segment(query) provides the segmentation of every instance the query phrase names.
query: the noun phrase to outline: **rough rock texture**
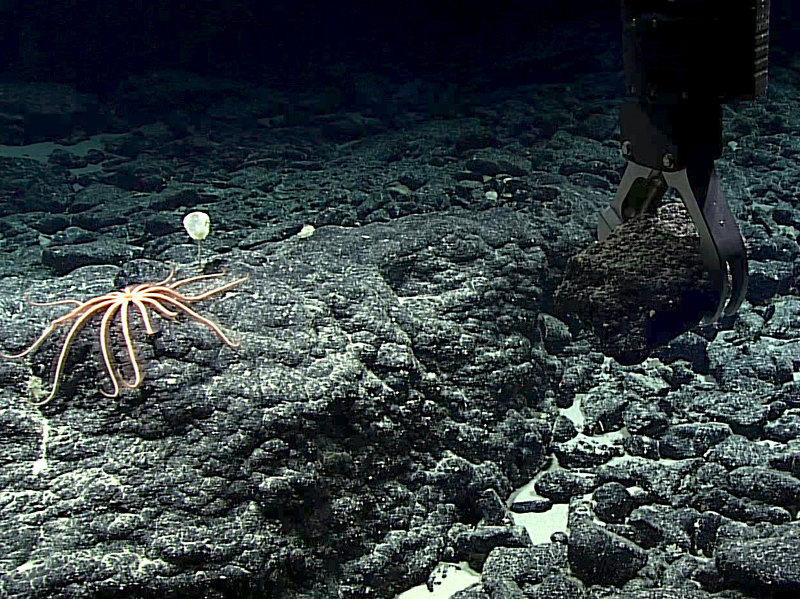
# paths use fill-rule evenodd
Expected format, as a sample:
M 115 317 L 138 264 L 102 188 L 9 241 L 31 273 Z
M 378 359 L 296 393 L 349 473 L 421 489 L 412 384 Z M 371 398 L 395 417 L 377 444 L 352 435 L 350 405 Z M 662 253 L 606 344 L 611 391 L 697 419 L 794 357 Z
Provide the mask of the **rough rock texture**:
M 21 86 L 17 84 L 2 82 L 0 86 L 0 144 L 25 144 L 72 137 L 79 130 L 83 135 L 97 132 L 105 122 L 105 117 L 100 112 L 100 104 L 98 98 L 92 94 L 80 93 L 70 86 L 50 83 L 38 83 Z
M 614 337 L 603 341 L 569 315 L 557 316 L 553 296 L 571 257 L 593 243 L 598 211 L 612 199 L 620 179 L 618 12 L 610 23 L 589 20 L 543 37 L 524 32 L 532 45 L 516 48 L 512 62 L 486 61 L 488 72 L 471 91 L 436 80 L 336 67 L 323 92 L 299 86 L 293 91 L 176 74 L 141 73 L 99 106 L 112 135 L 85 136 L 75 103 L 63 103 L 64 122 L 78 123 L 62 144 L 0 148 L 0 351 L 19 351 L 67 306 L 32 306 L 23 299 L 87 298 L 133 282 L 162 278 L 175 263 L 181 276 L 196 273 L 196 247 L 180 226 L 187 211 L 209 212 L 213 230 L 202 246 L 205 272 L 250 273 L 249 281 L 228 296 L 197 303 L 197 309 L 244 337 L 235 353 L 197 323 L 153 317 L 159 332 L 148 338 L 136 316 L 132 334 L 146 377 L 141 389 L 106 399 L 104 366 L 98 362 L 98 322 L 89 323 L 73 344 L 59 397 L 38 410 L 24 401 L 40 376 L 48 383 L 61 339 L 54 335 L 31 359 L 0 362 L 0 596 L 14 598 L 390 599 L 414 585 L 436 586 L 435 572 L 476 572 L 457 599 L 756 599 L 797 597 L 795 559 L 800 547 L 795 530 L 800 474 L 800 299 L 800 227 L 799 69 L 770 70 L 770 93 L 758 102 L 725 105 L 725 151 L 715 166 L 749 245 L 751 281 L 747 300 L 736 318 L 680 335 L 651 353 L 643 311 L 657 282 L 666 300 L 692 278 L 619 277 L 618 288 L 636 287 L 611 307 L 634 304 Z M 519 522 L 566 513 L 570 523 L 550 533 L 550 543 L 534 544 Z M 641 268 L 661 227 L 646 227 L 644 252 L 624 247 L 605 265 Z M 7 140 L 25 140 L 20 106 L 0 116 Z M 519 75 L 553 67 L 546 82 L 518 88 Z M 624 366 L 602 348 L 621 355 L 627 347 L 653 359 Z M 125 368 L 124 340 L 116 322 L 110 339 L 118 362 Z M 35 99 L 42 90 L 32 85 L 17 96 Z M 633 565 L 605 578 L 625 556 Z M 461 54 L 459 74 L 477 68 Z M 317 229 L 311 237 L 296 236 L 309 223 Z M 612 577 L 621 587 L 592 584 Z M 474 56 L 487 50 L 470 38 Z M 507 30 L 488 31 L 497 42 Z M 42 3 L 16 3 L 33 11 Z
M 592 585 L 621 586 L 635 576 L 639 569 L 647 563 L 647 553 L 635 543 L 614 533 L 590 523 L 581 523 L 571 528 L 568 554 L 571 570 L 586 583 Z
M 793 535 L 790 539 L 773 538 L 744 541 L 739 544 L 722 549 L 716 554 L 716 564 L 722 573 L 731 579 L 743 584 L 751 590 L 774 594 L 784 597 L 796 597 L 800 591 L 800 557 L 797 553 L 797 536 Z
M 666 230 L 657 218 L 644 216 L 624 222 L 603 242 L 597 242 L 570 258 L 562 283 L 556 291 L 556 311 L 564 317 L 575 316 L 596 335 L 604 352 L 627 364 L 638 363 L 649 357 L 654 349 L 665 344 L 698 324 L 705 312 L 714 311 L 717 298 L 707 281 L 700 258 L 698 238 L 694 236 L 678 236 Z
M 528 224 L 507 210 L 497 209 L 482 224 L 470 215 L 418 217 L 355 229 L 328 227 L 309 237 L 228 256 L 232 277 L 248 271 L 251 279 L 230 298 L 197 305 L 244 336 L 236 353 L 222 346 L 210 331 L 189 321 L 163 322 L 160 335 L 148 339 L 133 318 L 147 377 L 143 387 L 116 400 L 98 398 L 96 388 L 105 378 L 96 353 L 97 326 L 87 325 L 73 349 L 62 391 L 40 414 L 13 399 L 24 395 L 31 374 L 23 362 L 2 362 L 3 424 L 6 431 L 2 488 L 26 490 L 5 508 L 6 521 L 17 521 L 14 536 L 5 536 L 5 556 L 19 555 L 43 527 L 49 532 L 21 564 L 6 557 L 5 591 L 21 597 L 25 589 L 80 588 L 80 595 L 160 596 L 176 585 L 195 593 L 211 585 L 230 594 L 243 579 L 257 580 L 265 593 L 279 594 L 301 584 L 312 570 L 319 581 L 336 574 L 349 596 L 361 596 L 368 587 L 386 589 L 446 557 L 448 530 L 461 556 L 474 556 L 511 541 L 506 527 L 476 535 L 451 530 L 460 519 L 490 514 L 479 493 L 492 487 L 504 495 L 531 478 L 542 464 L 552 425 L 541 390 L 550 384 L 544 362 L 532 359 L 527 337 L 541 293 L 537 283 L 546 264 L 541 250 L 531 245 Z M 123 269 L 83 267 L 34 294 L 36 298 L 86 295 L 115 279 L 120 284 L 163 277 L 154 263 L 134 260 Z M 24 347 L 40 330 L 44 309 L 21 304 L 22 280 L 5 278 L 0 308 L 15 328 L 5 347 Z M 47 376 L 59 344 L 53 339 L 33 359 L 34 372 Z M 404 530 L 401 548 L 377 532 Z M 390 578 L 384 574 L 388 554 L 400 569 Z M 46 467 L 34 473 L 36 458 L 45 459 Z

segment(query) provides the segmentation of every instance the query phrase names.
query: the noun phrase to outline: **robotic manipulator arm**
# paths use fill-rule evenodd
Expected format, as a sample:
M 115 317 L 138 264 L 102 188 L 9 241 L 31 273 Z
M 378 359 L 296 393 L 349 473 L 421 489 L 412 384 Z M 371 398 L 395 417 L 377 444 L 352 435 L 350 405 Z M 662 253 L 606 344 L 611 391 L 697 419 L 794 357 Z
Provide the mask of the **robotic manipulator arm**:
M 721 188 L 713 163 L 722 155 L 722 103 L 738 99 L 752 99 L 764 93 L 767 86 L 770 0 L 622 0 L 623 54 L 627 95 L 621 109 L 622 152 L 628 163 L 612 204 L 599 213 L 598 238 L 602 242 L 620 223 L 645 212 L 655 211 L 664 193 L 672 186 L 679 194 L 699 234 L 701 258 L 712 283 L 720 291 L 717 310 L 703 319 L 705 323 L 715 322 L 724 312 L 727 316 L 736 312 L 745 298 L 748 280 L 747 256 L 742 236 Z

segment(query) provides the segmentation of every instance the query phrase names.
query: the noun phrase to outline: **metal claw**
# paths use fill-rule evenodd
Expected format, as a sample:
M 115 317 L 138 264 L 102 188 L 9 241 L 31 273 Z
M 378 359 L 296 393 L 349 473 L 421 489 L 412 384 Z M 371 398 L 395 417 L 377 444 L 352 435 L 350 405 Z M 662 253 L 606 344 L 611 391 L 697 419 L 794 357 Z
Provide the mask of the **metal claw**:
M 746 249 L 737 223 L 723 194 L 713 162 L 691 164 L 686 168 L 672 172 L 655 169 L 629 161 L 616 195 L 610 206 L 601 211 L 598 226 L 598 240 L 603 241 L 613 229 L 632 217 L 650 211 L 654 211 L 667 189 L 671 187 L 677 191 L 691 217 L 700 239 L 701 258 L 712 283 L 718 291 L 719 301 L 715 312 L 704 317 L 703 324 L 713 323 L 723 314 L 730 315 L 735 313 L 745 299 L 748 283 L 748 271 Z

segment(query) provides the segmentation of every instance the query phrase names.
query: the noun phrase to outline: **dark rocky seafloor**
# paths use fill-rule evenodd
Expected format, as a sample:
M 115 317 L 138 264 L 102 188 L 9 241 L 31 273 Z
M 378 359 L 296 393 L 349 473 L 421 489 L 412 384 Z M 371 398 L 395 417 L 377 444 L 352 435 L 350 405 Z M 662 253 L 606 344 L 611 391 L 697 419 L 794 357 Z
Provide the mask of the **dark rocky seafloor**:
M 145 379 L 141 387 L 109 399 L 96 318 L 74 339 L 58 396 L 38 409 L 25 401 L 37 384 L 49 389 L 63 331 L 26 360 L 0 360 L 0 596 L 12 598 L 178 597 L 387 598 L 427 581 L 434 589 L 436 564 L 466 562 L 481 575 L 458 599 L 671 599 L 797 597 L 800 593 L 800 383 L 800 299 L 797 295 L 800 217 L 800 63 L 773 69 L 767 97 L 724 108 L 725 151 L 716 168 L 748 244 L 751 280 L 748 299 L 737 316 L 647 347 L 641 363 L 625 366 L 607 356 L 592 330 L 557 317 L 554 296 L 572 256 L 594 244 L 597 211 L 611 201 L 625 163 L 619 153 L 616 91 L 621 75 L 613 52 L 597 57 L 591 73 L 552 46 L 553 62 L 576 72 L 573 81 L 449 94 L 432 83 L 354 74 L 347 84 L 362 92 L 357 106 L 331 102 L 331 94 L 279 92 L 245 83 L 163 71 L 130 79 L 105 101 L 57 85 L 4 83 L 0 172 L 0 308 L 3 352 L 21 352 L 65 307 L 38 307 L 25 303 L 90 297 L 143 281 L 158 281 L 176 264 L 179 278 L 197 275 L 196 246 L 180 225 L 184 214 L 198 209 L 211 215 L 211 234 L 202 244 L 203 272 L 250 277 L 231 293 L 192 306 L 243 338 L 238 350 L 226 348 L 210 329 L 188 319 L 152 317 L 158 332 L 149 337 L 136 313 L 131 326 Z M 512 516 L 569 503 L 569 530 L 537 545 Z M 19 109 L 32 96 L 62 111 L 60 119 Z M 123 333 L 115 326 L 109 335 L 116 361 L 126 368 Z M 506 501 L 535 478 L 538 501 Z M 564 413 L 578 401 L 583 417 L 577 424 Z

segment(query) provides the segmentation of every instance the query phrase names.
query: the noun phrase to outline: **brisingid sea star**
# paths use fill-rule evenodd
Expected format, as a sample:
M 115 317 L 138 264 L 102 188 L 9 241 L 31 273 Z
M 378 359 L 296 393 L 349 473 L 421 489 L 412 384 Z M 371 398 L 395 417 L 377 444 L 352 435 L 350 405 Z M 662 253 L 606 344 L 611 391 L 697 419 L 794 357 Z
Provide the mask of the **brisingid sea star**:
M 175 271 L 173 266 L 168 277 L 158 282 L 147 282 L 129 286 L 82 302 L 74 299 L 66 299 L 47 302 L 34 302 L 29 300 L 32 305 L 45 307 L 63 305 L 76 305 L 74 309 L 50 322 L 33 344 L 19 353 L 10 355 L 0 352 L 0 356 L 11 359 L 20 358 L 35 352 L 53 332 L 66 323 L 72 322 L 57 359 L 51 390 L 43 400 L 31 402 L 36 406 L 45 405 L 53 399 L 58 391 L 67 356 L 74 340 L 87 322 L 102 313 L 100 328 L 100 352 L 112 386 L 111 393 L 99 388 L 102 394 L 108 397 L 118 397 L 121 385 L 132 390 L 137 388 L 143 383 L 143 376 L 139 366 L 130 331 L 129 313 L 131 305 L 137 308 L 141 316 L 147 336 L 155 333 L 148 311 L 150 307 L 166 318 L 173 318 L 182 313 L 208 327 L 230 348 L 237 348 L 242 340 L 232 341 L 218 325 L 208 318 L 197 313 L 188 304 L 200 301 L 224 292 L 245 282 L 250 276 L 245 276 L 195 295 L 184 295 L 176 289 L 195 282 L 223 277 L 225 273 L 200 275 L 171 282 Z M 113 364 L 109 340 L 110 327 L 117 313 L 133 375 L 132 381 L 126 381 L 118 369 Z

